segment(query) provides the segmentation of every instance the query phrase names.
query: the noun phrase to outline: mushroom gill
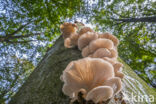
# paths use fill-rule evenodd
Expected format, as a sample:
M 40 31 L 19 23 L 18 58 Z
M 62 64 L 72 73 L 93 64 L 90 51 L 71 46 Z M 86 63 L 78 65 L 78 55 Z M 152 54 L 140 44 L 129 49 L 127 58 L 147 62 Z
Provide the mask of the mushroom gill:
M 104 33 L 100 34 L 95 32 L 90 28 L 89 27 L 85 27 L 81 22 L 75 22 L 75 24 L 69 23 L 65 23 L 60 26 L 61 30 L 64 40 L 64 46 L 67 48 L 71 48 L 78 45 L 78 49 L 81 50 L 81 53 L 84 58 L 74 61 L 70 62 L 67 66 L 60 78 L 64 83 L 62 90 L 64 94 L 75 100 L 79 102 L 80 99 L 79 94 L 82 93 L 83 97 L 87 102 L 92 101 L 95 103 L 99 103 L 105 101 L 106 101 L 111 98 L 121 90 L 122 86 L 121 80 L 124 76 L 125 75 L 121 72 L 122 70 L 122 66 L 123 66 L 117 59 L 118 55 L 117 48 L 119 41 L 115 36 L 109 33 Z
M 63 91 L 64 93 L 72 98 L 76 98 L 76 91 L 77 93 L 80 89 L 84 89 L 86 92 L 86 98 L 84 99 L 89 100 L 90 98 L 94 98 L 92 100 L 96 102 L 108 100 L 116 91 L 116 89 L 121 89 L 119 85 L 117 85 L 121 83 L 118 83 L 114 82 L 108 83 L 108 79 L 109 80 L 114 78 L 114 70 L 112 64 L 102 59 L 96 58 L 89 58 L 90 57 L 86 58 L 80 59 L 79 60 L 71 62 L 64 71 L 62 76 L 62 80 L 64 81 Z M 91 93 L 96 93 L 98 96 L 99 97 L 95 96 L 87 95 Z M 102 93 L 101 91 L 106 91 L 107 93 L 103 94 Z M 103 86 L 99 88 L 99 86 Z M 112 86 L 115 85 L 116 87 Z M 100 90 L 100 94 L 99 92 Z M 103 98 L 105 99 L 102 99 Z
M 123 64 L 122 64 L 115 59 L 113 58 L 104 57 L 101 59 L 105 59 L 103 60 L 107 61 L 113 65 L 114 69 L 115 77 L 118 77 L 122 79 L 124 78 L 124 74 L 122 72 L 122 68 Z

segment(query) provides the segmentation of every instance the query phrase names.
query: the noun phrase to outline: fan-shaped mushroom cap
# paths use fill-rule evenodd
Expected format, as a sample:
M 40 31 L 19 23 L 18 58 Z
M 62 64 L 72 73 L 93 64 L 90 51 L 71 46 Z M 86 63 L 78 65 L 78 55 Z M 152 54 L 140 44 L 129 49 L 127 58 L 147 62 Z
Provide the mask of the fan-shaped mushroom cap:
M 65 40 L 64 38 L 64 46 L 67 48 L 71 48 L 72 47 L 71 43 L 71 39 L 70 38 L 66 38 Z
M 63 76 L 65 72 L 70 71 L 68 70 L 73 69 L 74 65 L 73 65 L 75 61 L 71 61 L 66 67 L 64 71 L 63 72 L 63 73 L 60 77 L 61 82 L 62 81 L 65 81 L 65 76 Z
M 78 35 L 76 34 L 71 34 L 71 36 L 69 36 L 69 37 L 64 39 L 64 46 L 67 48 L 71 48 L 77 45 Z
M 113 65 L 115 64 L 117 60 L 113 58 L 104 57 L 101 59 L 103 59 L 109 62 Z
M 83 48 L 81 53 L 83 57 L 86 57 L 90 55 L 91 54 L 88 46 L 84 47 L 86 48 Z
M 73 43 L 77 44 L 77 43 L 79 36 L 76 32 L 75 34 L 71 34 L 70 37 L 73 42 Z
M 89 27 L 83 27 L 79 32 L 79 36 L 80 36 L 85 33 L 90 32 L 95 32 Z
M 76 32 L 77 30 L 77 26 L 75 24 L 69 23 L 65 22 L 67 23 L 62 24 L 60 27 L 64 40 L 64 46 L 67 48 L 71 48 L 77 45 L 77 41 L 79 36 L 78 35 Z
M 72 34 L 76 33 L 77 29 L 77 26 L 74 24 L 65 22 L 65 23 L 60 25 L 60 29 L 62 33 L 64 39 L 68 37 Z
M 111 53 L 111 58 L 117 58 L 118 57 L 118 53 L 116 49 L 109 49 Z
M 101 34 L 100 33 L 99 38 L 104 38 L 112 40 L 114 44 L 114 46 L 117 46 L 119 44 L 119 40 L 116 38 L 117 37 L 111 34 L 106 32 L 106 33 Z
M 69 86 L 66 84 L 64 84 L 62 90 L 64 94 L 69 96 L 70 98 L 74 98 L 75 97 L 75 93 L 73 93 L 73 91 L 77 90 L 80 90 L 75 88 L 74 90 L 73 89 L 69 89 Z
M 103 57 L 107 54 L 108 55 L 110 55 L 110 57 L 117 57 L 117 52 L 114 48 L 113 50 L 113 46 L 114 46 L 112 41 L 107 39 L 98 39 L 91 41 L 89 44 L 89 45 L 82 49 L 82 53 L 81 53 L 83 57 L 88 57 L 88 56 L 97 58 L 103 56 L 101 55 L 105 55 Z M 101 52 L 103 51 L 106 53 Z M 107 51 L 110 50 L 109 52 Z
M 113 65 L 115 74 L 115 76 L 121 78 L 121 79 L 124 78 L 124 74 L 120 71 L 122 71 L 122 68 L 120 68 L 124 65 L 118 62 L 117 63 Z
M 81 50 L 85 47 L 93 40 L 97 39 L 98 38 L 98 34 L 97 34 L 93 32 L 88 32 L 79 37 L 78 42 L 78 46 L 79 50 Z
M 102 48 L 112 49 L 114 46 L 113 42 L 111 40 L 105 39 L 99 39 L 101 38 L 94 40 L 89 44 L 89 47 L 90 53 L 94 53 L 97 49 Z
M 68 48 L 72 48 L 74 46 L 78 45 L 78 49 L 82 50 L 82 56 L 88 58 L 78 59 L 80 60 L 70 62 L 67 66 L 60 78 L 64 83 L 62 90 L 64 94 L 69 96 L 74 100 L 80 100 L 80 96 L 78 95 L 83 95 L 82 97 L 87 100 L 91 100 L 95 103 L 97 103 L 108 100 L 121 90 L 121 80 L 124 76 L 124 75 L 121 71 L 122 64 L 116 60 L 118 56 L 117 49 L 117 45 L 119 44 L 119 40 L 113 35 L 109 33 L 104 33 L 98 36 L 91 28 L 87 27 L 86 27 L 81 23 L 75 22 L 75 24 L 69 23 L 65 23 L 60 26 L 61 31 L 64 39 L 64 46 Z
M 98 58 L 84 58 L 77 61 L 72 62 L 67 68 L 70 68 L 65 70 L 63 73 L 63 80 L 65 84 L 64 83 L 63 91 L 65 94 L 72 97 L 74 93 L 80 90 L 80 89 L 84 89 L 88 92 L 89 91 L 93 88 L 97 86 L 99 86 L 103 84 L 104 82 L 105 81 L 113 77 L 114 77 L 114 70 L 112 65 L 108 62 Z
M 98 49 L 93 53 L 92 57 L 95 58 L 101 58 L 106 57 L 113 58 L 117 58 L 118 54 L 117 56 L 117 51 L 114 49 L 98 48 L 100 49 Z
M 115 70 L 116 71 L 120 71 L 118 70 L 123 71 L 121 70 L 120 70 L 123 65 L 124 64 L 119 63 L 121 62 L 117 62 L 113 65 Z
M 113 96 L 113 89 L 109 86 L 99 86 L 97 87 L 96 87 L 90 91 L 88 93 L 86 97 L 86 100 L 91 100 L 95 102 L 96 103 L 103 101 L 105 101 L 109 99 Z
M 66 48 L 71 48 L 77 45 L 77 42 L 78 42 L 78 34 L 72 34 L 69 36 L 69 38 L 67 38 L 64 40 L 64 44 Z M 68 39 L 68 40 L 67 40 Z
M 101 58 L 111 63 L 112 64 L 114 68 L 115 76 L 121 78 L 121 79 L 124 78 L 124 74 L 120 71 L 122 71 L 122 68 L 123 64 L 122 64 L 113 58 L 112 58 L 105 57 Z
M 125 75 L 120 71 L 117 71 L 115 74 L 115 76 L 120 78 L 123 79 Z
M 110 86 L 112 89 L 113 87 L 113 91 L 115 95 L 117 93 L 121 90 L 122 86 L 122 83 L 120 78 L 116 77 L 112 78 L 111 78 L 103 83 L 105 84 L 103 85 Z

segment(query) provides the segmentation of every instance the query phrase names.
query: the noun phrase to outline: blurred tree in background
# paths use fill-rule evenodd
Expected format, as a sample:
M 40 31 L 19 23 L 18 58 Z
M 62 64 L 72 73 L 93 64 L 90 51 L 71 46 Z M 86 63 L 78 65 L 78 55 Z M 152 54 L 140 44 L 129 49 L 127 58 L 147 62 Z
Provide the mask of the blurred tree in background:
M 65 19 L 70 18 L 74 15 L 75 12 L 79 9 L 82 4 L 81 0 L 73 0 L 75 1 L 67 0 L 0 0 L 0 63 L 0 99 L 0 103 L 4 103 L 5 101 L 10 99 L 11 96 L 15 94 L 20 86 L 22 85 L 25 80 L 32 71 L 37 64 L 41 59 L 44 54 L 45 54 L 47 49 L 52 46 L 53 42 L 54 41 L 55 41 L 60 34 L 59 25 L 60 27 L 61 22 L 65 21 Z
M 106 3 L 101 0 L 99 0 L 99 1 L 93 10 L 94 14 L 91 18 L 96 25 L 98 30 L 105 32 L 103 31 L 110 31 L 119 38 L 120 42 L 119 49 L 119 56 L 129 65 L 130 65 L 133 70 L 142 78 L 148 83 L 150 83 L 154 86 L 156 87 L 156 43 L 156 2 L 148 0 L 128 0 L 110 1 Z M 99 9 L 98 5 L 102 6 Z
M 0 0 L 0 65 L 0 103 L 3 103 L 8 100 L 13 96 L 18 89 L 23 83 L 41 59 L 48 49 L 48 48 L 52 46 L 54 41 L 60 36 L 60 32 L 59 28 L 60 24 L 66 21 L 71 22 L 75 20 L 81 21 L 87 24 L 92 24 L 95 30 L 95 31 L 106 32 L 110 32 L 118 37 L 120 41 L 119 50 L 119 56 L 128 64 L 132 67 L 136 73 L 148 83 L 154 87 L 156 87 L 156 64 L 155 66 L 156 58 L 156 6 L 156 2 L 148 0 Z

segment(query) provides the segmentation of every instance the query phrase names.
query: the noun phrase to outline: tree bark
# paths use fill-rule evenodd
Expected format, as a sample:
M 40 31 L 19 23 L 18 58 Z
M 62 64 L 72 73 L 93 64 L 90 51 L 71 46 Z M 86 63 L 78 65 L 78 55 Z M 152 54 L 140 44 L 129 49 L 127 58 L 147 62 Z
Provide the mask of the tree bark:
M 156 16 L 151 16 L 153 17 L 148 17 L 134 18 L 127 18 L 119 19 L 111 18 L 115 21 L 126 22 L 156 22 Z
M 62 72 L 66 67 L 70 61 L 76 60 L 82 58 L 81 56 L 81 52 L 76 48 L 68 49 L 64 48 L 63 39 L 61 36 L 56 42 L 54 46 L 50 49 L 32 73 L 23 85 L 11 100 L 8 104 L 69 104 L 69 97 L 65 96 L 62 92 L 62 88 L 63 84 L 60 79 L 60 74 L 61 76 Z M 123 61 L 119 59 L 124 65 L 123 72 L 124 72 L 126 76 L 123 80 L 123 87 L 122 91 L 118 95 L 111 99 L 110 103 L 114 104 L 118 103 L 117 102 L 116 98 L 121 99 L 121 94 L 123 99 L 125 93 L 129 98 L 131 95 L 131 93 L 135 93 L 133 94 L 139 93 L 143 95 L 145 94 L 147 95 L 151 95 L 155 96 L 156 94 L 151 88 L 149 88 L 147 84 L 142 80 L 131 70 L 129 66 L 126 65 Z M 124 100 L 119 100 L 119 102 L 125 104 L 123 101 L 127 104 L 131 104 L 135 103 L 130 101 Z M 144 102 L 140 104 L 145 104 L 148 102 Z

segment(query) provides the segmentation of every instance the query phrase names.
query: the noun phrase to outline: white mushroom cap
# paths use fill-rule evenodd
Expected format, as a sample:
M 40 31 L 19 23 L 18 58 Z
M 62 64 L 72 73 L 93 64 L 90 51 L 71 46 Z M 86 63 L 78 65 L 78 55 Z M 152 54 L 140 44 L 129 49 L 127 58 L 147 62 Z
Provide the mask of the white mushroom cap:
M 95 58 L 109 57 L 111 56 L 111 51 L 110 53 L 109 49 L 104 48 L 100 48 L 98 49 L 93 53 L 92 57 Z
M 115 65 L 115 64 L 117 60 L 113 58 L 112 58 L 105 57 L 101 58 L 109 62 L 113 65 Z
M 89 27 L 83 27 L 79 32 L 79 34 L 80 36 L 84 34 L 84 33 L 91 32 L 95 32 Z
M 120 71 L 116 71 L 118 72 L 115 72 L 115 76 L 120 78 L 123 79 L 125 75 Z
M 110 86 L 112 89 L 113 87 L 114 94 L 118 93 L 120 91 L 122 87 L 122 83 L 120 78 L 116 77 L 112 78 L 108 79 L 110 80 L 105 81 L 103 85 Z
M 117 45 L 119 44 L 119 40 L 113 35 L 109 33 L 104 33 L 100 35 L 97 35 L 91 28 L 87 27 L 78 27 L 78 24 L 67 23 L 63 23 L 60 27 L 64 40 L 64 46 L 68 48 L 72 48 L 74 46 L 78 45 L 79 50 L 82 50 L 82 56 L 88 58 L 78 59 L 80 60 L 70 62 L 67 66 L 60 78 L 64 83 L 62 90 L 64 94 L 69 96 L 70 98 L 74 99 L 78 99 L 79 92 L 82 92 L 83 96 L 87 101 L 90 100 L 94 101 L 94 103 L 97 103 L 108 100 L 120 91 L 121 91 L 122 85 L 121 80 L 124 76 L 124 75 L 121 71 L 122 64 L 121 63 L 117 61 L 118 54 L 117 49 Z
M 91 41 L 89 44 L 89 45 L 82 49 L 82 53 L 81 53 L 83 57 L 86 57 L 90 55 L 93 56 L 90 54 L 92 54 L 97 50 L 101 48 L 112 49 L 111 51 L 112 53 L 112 57 L 117 56 L 117 50 L 116 52 L 113 48 L 114 46 L 112 41 L 107 39 L 98 39 Z
M 63 81 L 65 81 L 65 77 L 63 76 L 65 72 L 70 71 L 68 70 L 73 69 L 73 63 L 76 61 L 71 61 L 67 66 L 63 72 L 63 75 L 60 76 L 60 80 Z
M 120 71 L 122 71 L 122 66 L 124 65 L 119 62 L 117 62 L 117 63 L 113 65 L 115 74 L 116 77 L 120 77 L 121 79 L 124 78 L 124 74 Z
M 65 23 L 60 25 L 60 29 L 62 33 L 64 39 L 69 37 L 71 34 L 75 34 L 77 30 L 77 26 L 76 25 L 71 23 L 65 22 Z
M 114 70 L 117 71 L 122 71 L 122 68 L 120 68 L 124 65 L 119 62 L 117 62 L 112 66 L 114 66 Z
M 70 89 L 69 90 L 69 86 L 66 84 L 64 84 L 62 90 L 64 94 L 69 96 L 70 98 L 74 98 L 75 97 L 75 93 L 72 92 L 76 90 Z
M 113 65 L 115 74 L 115 76 L 121 78 L 121 79 L 124 78 L 124 74 L 120 71 L 122 71 L 122 68 L 123 64 L 119 62 L 115 59 L 113 58 L 104 57 L 101 59 L 103 59 L 109 62 Z
M 114 46 L 113 42 L 111 40 L 107 39 L 99 39 L 101 38 L 94 40 L 89 44 L 89 47 L 90 53 L 94 53 L 97 49 L 102 48 L 112 49 Z
M 116 49 L 109 49 L 111 53 L 111 58 L 117 58 L 118 57 L 118 53 Z
M 119 40 L 116 38 L 117 37 L 107 32 L 102 34 L 101 35 L 100 33 L 99 38 L 103 38 L 112 40 L 114 44 L 114 46 L 117 46 L 119 44 Z
M 100 49 L 98 49 L 93 53 L 92 57 L 95 58 L 101 58 L 106 57 L 113 58 L 117 58 L 118 54 L 116 50 L 114 49 L 98 48 Z
M 103 84 L 104 82 L 105 81 L 113 77 L 114 77 L 114 70 L 112 65 L 108 62 L 98 58 L 86 58 L 75 61 L 74 61 L 72 65 L 74 66 L 67 67 L 72 69 L 64 69 L 67 71 L 64 71 L 63 76 L 63 80 L 65 84 L 64 83 L 63 91 L 66 95 L 71 96 L 76 92 L 83 88 L 84 89 L 87 91 L 89 91 L 93 88 L 97 86 L 99 86 Z
M 113 89 L 109 86 L 99 86 L 94 88 L 90 91 L 89 91 L 86 97 L 86 100 L 91 100 L 95 102 L 96 103 L 103 101 L 105 101 L 109 99 L 113 96 Z
M 72 46 L 71 47 L 71 42 L 70 38 L 66 38 L 65 40 L 64 38 L 64 46 L 67 48 L 71 48 Z
M 98 34 L 97 34 L 93 32 L 88 32 L 79 37 L 78 42 L 78 46 L 79 50 L 81 50 L 85 47 L 93 40 L 97 39 L 98 38 Z
M 83 48 L 81 53 L 83 57 L 86 57 L 90 55 L 91 54 L 88 46 L 84 47 L 86 48 Z

